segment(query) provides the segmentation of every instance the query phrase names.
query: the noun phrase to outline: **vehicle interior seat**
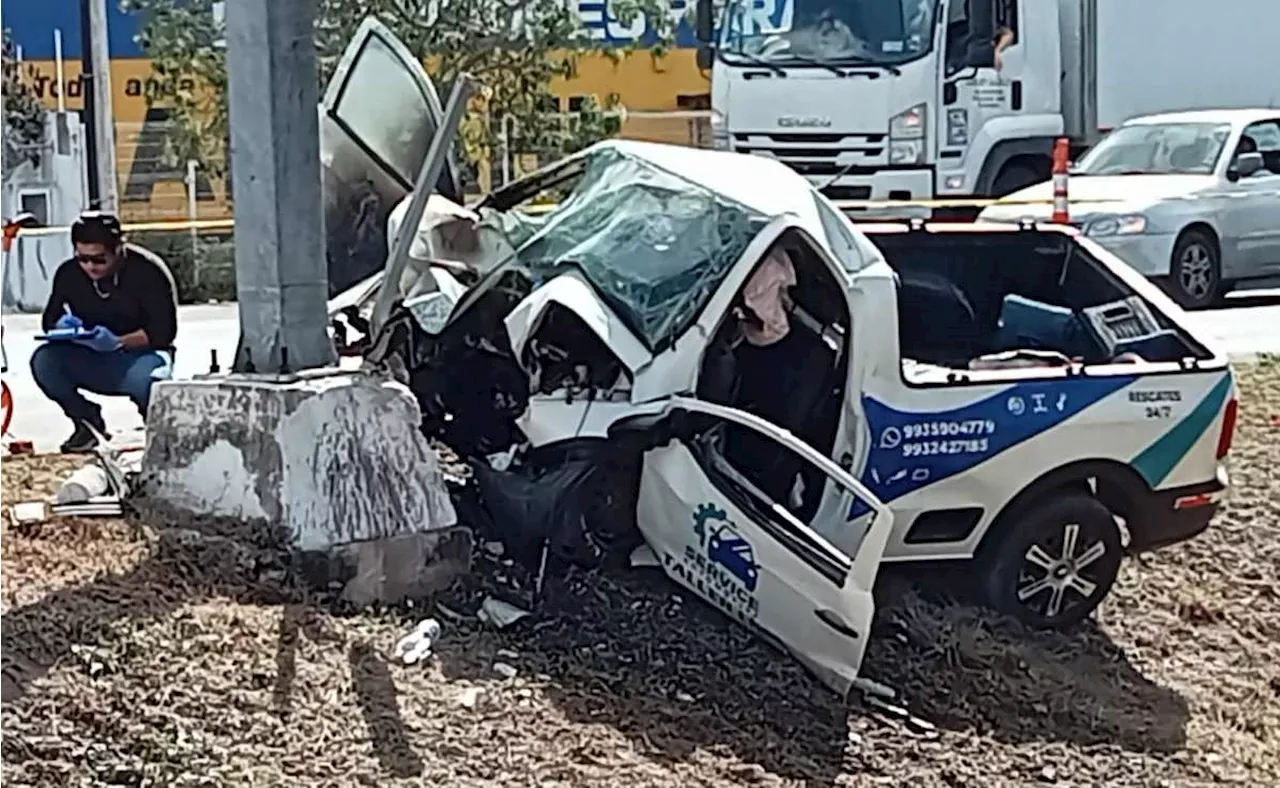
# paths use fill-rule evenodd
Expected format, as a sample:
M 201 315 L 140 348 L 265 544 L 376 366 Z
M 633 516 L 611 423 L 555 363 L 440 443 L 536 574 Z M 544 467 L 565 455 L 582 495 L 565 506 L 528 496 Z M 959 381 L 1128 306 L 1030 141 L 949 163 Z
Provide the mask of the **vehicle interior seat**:
M 983 328 L 972 303 L 963 290 L 949 278 L 937 272 L 905 269 L 899 271 L 898 297 L 901 351 L 904 357 L 932 364 L 947 365 L 957 363 L 967 364 L 969 359 L 982 353 L 988 343 L 988 332 Z

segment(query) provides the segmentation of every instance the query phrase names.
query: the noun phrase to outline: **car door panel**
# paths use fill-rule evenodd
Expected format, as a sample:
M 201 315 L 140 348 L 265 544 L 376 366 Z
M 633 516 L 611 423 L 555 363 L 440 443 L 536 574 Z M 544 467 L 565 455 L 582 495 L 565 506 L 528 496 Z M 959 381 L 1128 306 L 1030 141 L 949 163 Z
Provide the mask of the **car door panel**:
M 1280 273 L 1280 222 L 1276 218 L 1280 213 L 1280 173 L 1265 169 L 1224 185 L 1225 200 L 1224 245 L 1236 249 L 1235 261 L 1224 261 L 1227 275 L 1243 279 Z M 1241 137 L 1248 136 L 1252 138 L 1266 161 L 1275 162 L 1280 150 L 1280 126 L 1277 121 L 1270 120 L 1251 124 L 1243 130 Z M 1234 154 L 1229 165 L 1234 166 Z
M 638 526 L 668 575 L 734 619 L 760 632 L 767 640 L 792 654 L 833 690 L 845 695 L 855 681 L 868 640 L 874 607 L 872 589 L 892 522 L 892 513 L 858 481 L 820 453 L 779 428 L 743 411 L 676 396 L 664 411 L 665 426 L 676 420 L 709 420 L 701 427 L 690 431 L 677 428 L 645 453 L 637 512 Z M 717 452 L 715 425 L 727 423 L 755 431 L 786 451 L 793 451 L 855 495 L 865 498 L 876 513 L 850 555 L 836 548 L 808 524 L 799 522 L 788 510 L 769 499 Z
M 419 169 L 441 122 L 442 106 L 432 82 L 417 59 L 389 29 L 372 17 L 364 19 L 347 47 L 326 88 L 320 108 L 322 170 L 331 297 L 384 268 L 391 238 L 386 238 L 386 221 L 392 209 L 411 191 Z M 440 193 L 456 202 L 462 199 L 454 179 L 455 167 L 447 164 L 437 187 Z

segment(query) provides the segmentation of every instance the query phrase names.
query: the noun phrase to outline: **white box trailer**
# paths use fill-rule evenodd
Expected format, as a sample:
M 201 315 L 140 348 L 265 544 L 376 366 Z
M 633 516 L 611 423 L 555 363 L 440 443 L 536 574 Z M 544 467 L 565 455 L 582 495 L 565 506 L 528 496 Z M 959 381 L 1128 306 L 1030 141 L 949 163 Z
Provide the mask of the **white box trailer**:
M 1103 133 L 1137 116 L 1182 110 L 1207 108 L 1238 109 L 1280 106 L 1280 51 L 1276 36 L 1280 26 L 1280 3 L 1275 0 L 1234 0 L 1218 5 L 1196 0 L 1059 0 L 1063 78 L 1062 107 L 1066 133 L 1076 142 L 1091 144 Z

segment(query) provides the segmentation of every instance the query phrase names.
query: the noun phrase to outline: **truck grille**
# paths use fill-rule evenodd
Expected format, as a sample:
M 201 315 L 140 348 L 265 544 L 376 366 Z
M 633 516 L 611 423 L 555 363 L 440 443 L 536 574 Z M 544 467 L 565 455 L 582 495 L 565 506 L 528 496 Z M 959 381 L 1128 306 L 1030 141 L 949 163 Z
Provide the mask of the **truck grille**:
M 733 133 L 732 138 L 734 151 L 774 157 L 782 161 L 802 175 L 812 176 L 835 175 L 847 169 L 848 174 L 871 174 L 887 164 L 887 134 L 784 133 L 771 132 L 767 133 Z

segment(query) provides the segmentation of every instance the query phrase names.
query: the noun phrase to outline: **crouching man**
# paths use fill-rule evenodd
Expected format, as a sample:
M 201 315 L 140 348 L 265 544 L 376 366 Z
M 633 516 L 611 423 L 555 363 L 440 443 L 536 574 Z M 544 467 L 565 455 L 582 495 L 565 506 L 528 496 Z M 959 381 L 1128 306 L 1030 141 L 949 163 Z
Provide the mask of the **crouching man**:
M 65 453 L 88 452 L 98 443 L 89 425 L 108 438 L 100 407 L 84 397 L 82 391 L 104 395 L 129 397 L 145 419 L 153 382 L 171 375 L 177 311 L 174 280 L 165 262 L 151 252 L 126 242 L 117 217 L 96 211 L 83 213 L 71 227 L 75 256 L 58 267 L 42 322 L 45 332 L 71 329 L 70 338 L 51 338 L 39 347 L 30 359 L 34 379 L 46 396 L 59 405 L 75 427 L 72 435 L 60 448 Z

